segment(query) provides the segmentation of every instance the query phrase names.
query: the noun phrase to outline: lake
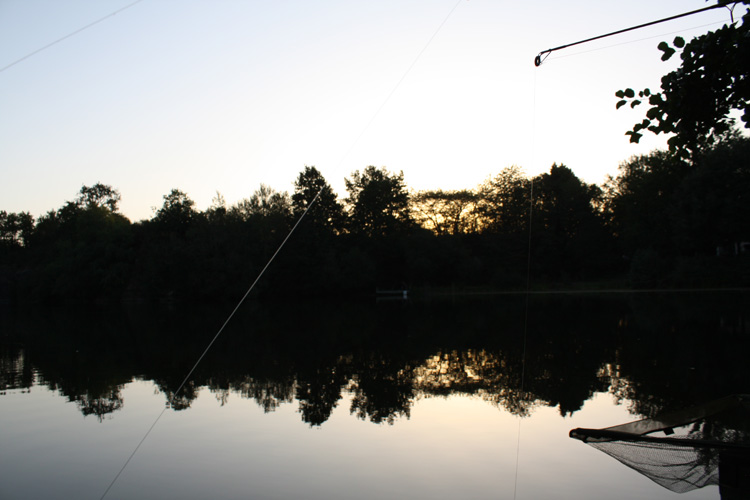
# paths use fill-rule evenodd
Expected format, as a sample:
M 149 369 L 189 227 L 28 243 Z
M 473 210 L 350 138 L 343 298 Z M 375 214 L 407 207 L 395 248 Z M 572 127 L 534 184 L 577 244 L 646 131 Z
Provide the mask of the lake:
M 638 293 L 451 296 L 408 300 L 263 303 L 245 303 L 178 393 L 174 394 L 235 306 L 137 305 L 98 307 L 5 307 L 0 312 L 0 499 L 104 498 L 403 499 L 622 499 L 721 498 L 717 485 L 677 494 L 599 450 L 567 435 L 572 428 L 606 428 L 749 390 L 750 294 L 737 292 Z M 142 444 L 112 485 L 113 481 L 142 439 Z

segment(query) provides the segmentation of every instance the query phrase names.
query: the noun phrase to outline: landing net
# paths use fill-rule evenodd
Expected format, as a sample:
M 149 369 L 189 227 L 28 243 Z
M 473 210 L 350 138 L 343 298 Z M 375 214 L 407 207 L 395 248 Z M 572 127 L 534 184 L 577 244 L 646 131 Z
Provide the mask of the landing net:
M 683 493 L 710 485 L 719 485 L 722 499 L 750 498 L 750 395 L 735 395 L 685 410 L 603 429 L 572 429 L 569 436 L 580 440 L 609 455 L 663 487 L 677 493 Z

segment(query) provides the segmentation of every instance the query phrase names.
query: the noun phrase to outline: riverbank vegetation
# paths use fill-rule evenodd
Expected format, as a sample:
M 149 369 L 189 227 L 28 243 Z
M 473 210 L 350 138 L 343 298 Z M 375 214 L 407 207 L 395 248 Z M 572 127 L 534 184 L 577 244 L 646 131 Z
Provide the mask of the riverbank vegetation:
M 749 88 L 750 14 L 747 10 L 740 21 L 686 41 L 680 37 L 658 44 L 664 61 L 679 53 L 681 66 L 663 77 L 660 91 L 624 89 L 616 92 L 616 107 L 649 105 L 645 118 L 625 134 L 637 143 L 644 133 L 669 134 L 668 148 L 622 162 L 617 173 L 600 186 L 583 182 L 568 165 L 553 164 L 548 172 L 529 179 L 519 166 L 509 166 L 473 189 L 410 191 L 403 173 L 369 166 L 345 179 L 347 197 L 339 198 L 317 167 L 306 166 L 296 179 L 291 195 L 263 185 L 230 207 L 219 193 L 206 211 L 198 210 L 188 194 L 173 188 L 151 219 L 132 222 L 119 212 L 120 195 L 114 187 L 99 183 L 82 187 L 76 198 L 36 219 L 31 214 L 0 211 L 0 301 L 27 301 L 155 299 L 210 300 L 235 299 L 243 295 L 293 229 L 297 227 L 253 293 L 269 297 L 373 294 L 377 289 L 397 290 L 414 288 L 517 290 L 533 287 L 617 286 L 639 288 L 748 287 L 750 276 L 750 139 L 739 132 L 737 117 L 750 129 Z
M 297 175 L 291 195 L 262 185 L 247 198 L 228 206 L 219 193 L 208 210 L 198 210 L 188 194 L 173 188 L 151 219 L 133 222 L 119 212 L 120 195 L 115 188 L 102 184 L 82 187 L 76 198 L 36 219 L 28 213 L 0 213 L 0 287 L 3 299 L 27 301 L 155 299 L 212 300 L 234 299 L 242 295 L 298 221 L 302 220 L 256 288 L 256 295 L 268 297 L 372 294 L 377 289 L 426 288 L 516 290 L 525 289 L 528 268 L 533 287 L 574 287 L 581 283 L 641 288 L 668 287 L 744 287 L 750 283 L 750 202 L 750 139 L 734 134 L 689 160 L 661 151 L 624 161 L 616 175 L 600 186 L 584 183 L 565 165 L 552 165 L 549 171 L 529 179 L 519 167 L 508 167 L 473 189 L 416 191 L 408 189 L 404 174 L 370 166 L 346 178 L 347 198 L 340 199 L 317 168 L 309 166 Z

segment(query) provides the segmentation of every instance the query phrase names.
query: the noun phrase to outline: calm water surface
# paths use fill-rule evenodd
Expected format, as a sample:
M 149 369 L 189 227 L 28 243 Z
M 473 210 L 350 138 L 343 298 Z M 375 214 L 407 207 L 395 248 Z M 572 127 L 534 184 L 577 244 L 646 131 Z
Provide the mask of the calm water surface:
M 173 399 L 180 384 L 232 307 L 44 308 L 3 310 L 0 350 L 0 499 L 99 498 L 164 408 L 168 408 L 105 498 L 426 498 L 528 498 L 622 499 L 721 498 L 715 485 L 677 495 L 597 450 L 567 436 L 572 427 L 608 427 L 731 394 L 746 392 L 750 378 L 744 359 L 750 345 L 748 294 L 682 294 L 532 296 L 526 323 L 524 296 L 502 296 L 362 303 L 249 304 L 241 310 L 194 373 L 189 384 Z

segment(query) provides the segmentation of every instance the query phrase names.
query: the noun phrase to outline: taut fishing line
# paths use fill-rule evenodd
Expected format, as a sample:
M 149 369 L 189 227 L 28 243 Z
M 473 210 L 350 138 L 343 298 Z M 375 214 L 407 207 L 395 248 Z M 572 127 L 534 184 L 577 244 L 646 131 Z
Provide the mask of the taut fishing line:
M 304 218 L 320 196 L 324 188 L 322 186 L 313 199 L 309 204 L 253 282 L 208 344 L 170 399 L 170 406 L 175 400 L 177 396 L 225 328 L 244 302 Z M 358 137 L 354 140 L 347 153 L 341 160 L 339 166 L 343 163 L 345 159 L 398 88 L 456 9 L 462 0 L 458 1 L 443 20 L 383 102 L 366 125 Z M 99 499 L 103 500 L 117 481 L 164 414 L 169 406 L 165 405 L 110 483 Z M 49 45 L 50 46 L 83 30 L 141 1 L 137 1 L 57 41 Z M 30 57 L 33 53 L 25 57 Z
M 1 68 L 0 67 L 0 72 L 3 72 L 13 66 L 47 49 L 81 32 L 93 26 L 130 8 L 143 1 L 144 0 L 137 0 L 129 4 L 74 31 L 60 38 L 53 41 L 42 47 L 31 52 L 20 58 Z
M 177 389 L 173 394 L 169 404 L 173 404 L 177 396 L 189 379 L 193 373 L 240 307 L 244 302 L 261 278 L 275 258 L 279 253 L 305 216 L 315 203 L 319 197 L 323 189 L 321 188 L 298 219 L 292 228 L 250 286 L 209 343 Z M 154 421 L 123 465 L 100 498 L 103 499 L 108 493 L 139 449 L 166 411 L 169 406 L 165 406 Z
M 533 175 L 530 179 L 529 194 L 528 217 L 527 269 L 526 277 L 525 292 L 524 322 L 520 390 L 520 398 L 524 398 L 525 376 L 525 364 L 527 345 L 530 289 L 531 277 L 531 261 L 532 255 L 531 251 L 532 239 L 533 206 L 534 198 L 534 182 Z M 537 72 L 534 71 L 532 114 L 532 132 L 531 159 L 532 169 L 535 163 L 536 121 L 536 102 L 537 80 Z M 522 417 L 519 417 L 517 435 L 516 460 L 514 477 L 513 498 L 515 500 L 517 495 L 518 478 L 520 458 L 521 429 Z
M 353 142 L 337 166 L 340 166 L 348 156 L 361 138 L 366 132 L 382 110 L 386 105 L 408 75 L 439 32 L 462 1 L 463 0 L 459 0 L 457 2 L 435 31 L 404 73 L 376 111 L 364 127 L 359 135 Z

